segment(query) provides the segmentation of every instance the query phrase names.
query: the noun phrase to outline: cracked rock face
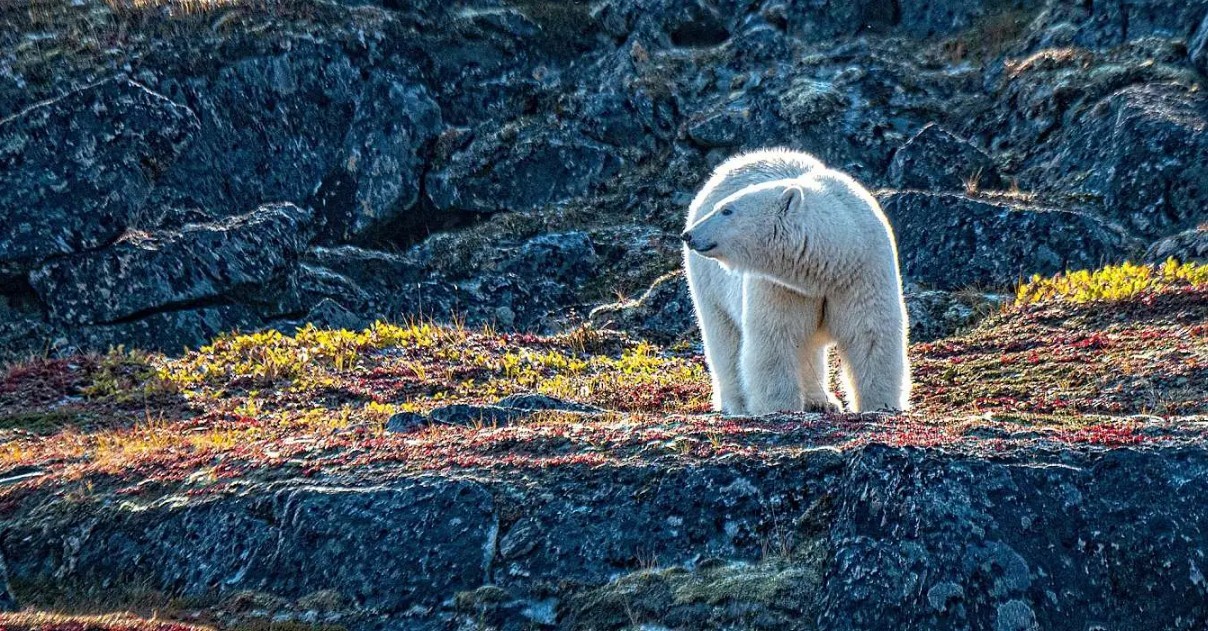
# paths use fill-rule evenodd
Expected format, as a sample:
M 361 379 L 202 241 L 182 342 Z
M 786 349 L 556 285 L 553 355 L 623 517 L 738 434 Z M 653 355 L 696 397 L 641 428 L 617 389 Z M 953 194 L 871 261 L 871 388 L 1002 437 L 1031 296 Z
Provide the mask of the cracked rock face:
M 674 241 L 686 206 L 712 167 L 737 152 L 776 144 L 808 151 L 872 188 L 893 187 L 882 197 L 902 222 L 905 280 L 940 290 L 1014 282 L 1021 276 L 1138 258 L 1141 245 L 1196 228 L 1205 218 L 1208 111 L 1202 89 L 1207 23 L 1199 5 L 1162 0 L 1127 2 L 918 1 L 690 0 L 567 2 L 350 0 L 265 16 L 254 6 L 214 23 L 206 18 L 173 22 L 178 36 L 165 38 L 161 16 L 127 24 L 129 69 L 83 54 L 51 62 L 21 39 L 34 31 L 69 38 L 62 25 L 82 12 L 112 27 L 128 19 L 97 0 L 83 0 L 48 27 L 12 11 L 1 13 L 0 76 L 0 221 L 0 285 L 9 308 L 0 356 L 32 350 L 9 340 L 50 339 L 54 349 L 86 348 L 107 341 L 152 342 L 175 350 L 200 338 L 190 328 L 272 327 L 288 331 L 309 318 L 326 325 L 355 325 L 381 317 L 462 315 L 472 322 L 549 331 L 570 324 L 615 295 L 635 295 L 680 264 Z M 282 202 L 313 212 L 302 264 L 207 287 L 179 271 L 196 261 L 181 248 L 161 247 L 156 264 L 179 286 L 135 299 L 82 271 L 113 275 L 101 262 L 131 257 L 127 230 L 163 237 L 188 225 L 213 224 Z M 48 297 L 44 270 L 65 276 L 57 256 L 92 261 L 72 278 L 97 289 Z M 530 265 L 525 244 L 540 236 L 588 233 L 593 253 L 568 241 Z M 440 256 L 442 249 L 476 250 L 454 274 Z M 95 77 L 134 73 L 138 83 L 122 78 L 95 83 Z M 1016 192 L 993 199 L 982 193 L 1006 188 Z M 955 265 L 938 261 L 950 247 Z M 953 195 L 976 188 L 977 200 Z
M 287 201 L 315 206 L 324 222 L 320 236 L 330 242 L 345 242 L 365 237 L 409 212 L 418 200 L 426 148 L 441 128 L 441 113 L 424 86 L 392 72 L 362 73 L 349 57 L 335 50 L 307 47 L 291 53 L 247 59 L 227 66 L 215 76 L 163 80 L 157 88 L 197 112 L 201 127 L 197 141 L 166 176 L 155 200 L 163 206 L 187 209 L 218 218 L 243 213 L 260 204 Z
M 1129 250 L 1132 242 L 1115 228 L 1091 215 L 1048 208 L 1040 208 L 997 199 L 979 199 L 957 194 L 938 194 L 910 191 L 883 191 L 877 196 L 894 229 L 903 276 L 939 289 L 1006 286 L 1029 274 L 1053 274 L 1064 270 L 1092 268 L 1104 260 L 1116 258 Z
M 1171 258 L 1181 262 L 1194 262 L 1208 265 L 1208 225 L 1180 233 L 1160 240 L 1150 245 L 1145 254 L 1144 260 L 1153 263 L 1162 263 Z
M 1202 505 L 1208 462 L 1203 448 L 1028 451 L 993 460 L 933 449 L 872 446 L 845 452 L 820 448 L 780 463 L 708 463 L 689 467 L 497 472 L 491 476 L 421 475 L 379 485 L 290 482 L 249 485 L 236 494 L 82 503 L 69 513 L 33 512 L 11 522 L 0 542 L 15 591 L 49 579 L 75 586 L 145 584 L 196 597 L 252 590 L 290 599 L 330 589 L 370 616 L 345 619 L 352 629 L 372 628 L 382 614 L 420 629 L 484 619 L 501 628 L 622 629 L 636 619 L 678 628 L 812 628 L 817 619 L 836 629 L 896 628 L 989 629 L 1087 628 L 1108 620 L 1127 628 L 1192 629 L 1208 615 L 1201 564 L 1208 524 Z
M 104 522 L 87 520 L 70 524 L 73 545 L 42 538 L 7 543 L 6 553 L 14 562 L 9 574 L 23 579 L 25 568 L 75 568 L 69 572 L 81 580 L 102 582 L 145 576 L 157 584 L 185 593 L 202 594 L 215 590 L 257 589 L 296 597 L 332 588 L 365 607 L 396 611 L 439 604 L 452 591 L 484 583 L 492 568 L 497 520 L 491 494 L 473 482 L 434 479 L 412 481 L 401 485 L 367 488 L 292 486 L 261 490 L 238 501 L 227 497 L 195 502 L 172 497 L 146 507 L 127 506 L 108 515 Z M 25 551 L 39 558 L 27 567 Z
M 466 149 L 451 156 L 446 165 L 437 164 L 427 179 L 428 194 L 434 206 L 442 211 L 466 211 L 478 213 L 533 210 L 583 195 L 616 174 L 623 162 L 615 150 L 573 133 L 525 133 L 518 129 L 510 128 L 475 139 Z
M 930 191 L 963 191 L 967 189 L 1002 189 L 1004 183 L 993 160 L 984 152 L 938 125 L 928 124 L 896 152 L 888 172 L 889 181 L 895 187 L 901 189 L 918 189 Z
M 199 303 L 239 291 L 255 292 L 292 271 L 305 243 L 311 213 L 292 205 L 265 206 L 251 213 L 215 223 L 186 225 L 180 231 L 129 235 L 109 248 L 53 260 L 31 273 L 31 283 L 57 320 L 78 324 L 109 323 L 148 312 Z
M 52 101 L 38 104 L 0 122 L 0 214 L 4 227 L 0 232 L 0 277 L 7 271 L 25 271 L 45 258 L 102 247 L 119 236 L 128 226 L 140 224 L 138 216 L 152 190 L 200 127 L 193 112 L 132 81 L 116 78 L 74 91 Z

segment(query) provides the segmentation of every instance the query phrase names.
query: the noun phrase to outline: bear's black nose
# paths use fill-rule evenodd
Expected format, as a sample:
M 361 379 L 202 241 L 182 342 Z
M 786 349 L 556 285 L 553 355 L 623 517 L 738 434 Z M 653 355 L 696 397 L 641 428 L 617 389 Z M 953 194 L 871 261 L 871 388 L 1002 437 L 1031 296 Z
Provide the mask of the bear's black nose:
M 691 248 L 692 242 L 692 237 L 689 232 L 685 231 L 680 235 L 680 239 L 687 245 Z

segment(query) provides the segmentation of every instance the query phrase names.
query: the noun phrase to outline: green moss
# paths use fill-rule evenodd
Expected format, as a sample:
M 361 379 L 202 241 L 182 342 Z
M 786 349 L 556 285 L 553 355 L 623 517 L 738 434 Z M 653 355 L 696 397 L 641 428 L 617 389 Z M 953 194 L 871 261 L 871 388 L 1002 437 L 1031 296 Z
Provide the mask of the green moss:
M 744 624 L 757 617 L 763 620 L 811 620 L 817 607 L 816 595 L 823 578 L 821 565 L 807 559 L 778 559 L 755 563 L 737 562 L 689 570 L 678 568 L 642 570 L 572 597 L 570 601 L 579 628 L 603 629 L 632 627 L 647 623 L 658 623 L 672 616 L 680 626 L 688 619 L 692 628 L 745 628 Z
M 86 425 L 89 420 L 89 416 L 75 411 L 48 410 L 19 413 L 0 417 L 0 430 L 21 430 L 40 435 L 52 434 L 68 427 L 78 427 Z

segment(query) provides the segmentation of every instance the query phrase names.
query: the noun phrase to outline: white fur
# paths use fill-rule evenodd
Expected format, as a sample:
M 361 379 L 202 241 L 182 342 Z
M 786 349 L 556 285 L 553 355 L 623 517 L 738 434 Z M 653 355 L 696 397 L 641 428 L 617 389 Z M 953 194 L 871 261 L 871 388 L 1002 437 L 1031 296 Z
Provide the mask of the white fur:
M 696 247 L 716 246 L 703 254 L 685 245 L 685 266 L 713 381 L 713 407 L 726 413 L 758 415 L 782 411 L 839 411 L 840 403 L 827 391 L 827 350 L 835 344 L 844 365 L 844 387 L 854 411 L 907 409 L 910 385 L 907 346 L 907 325 L 893 232 L 875 199 L 855 181 L 804 153 L 773 149 L 736 156 L 719 166 L 691 204 L 685 233 Z

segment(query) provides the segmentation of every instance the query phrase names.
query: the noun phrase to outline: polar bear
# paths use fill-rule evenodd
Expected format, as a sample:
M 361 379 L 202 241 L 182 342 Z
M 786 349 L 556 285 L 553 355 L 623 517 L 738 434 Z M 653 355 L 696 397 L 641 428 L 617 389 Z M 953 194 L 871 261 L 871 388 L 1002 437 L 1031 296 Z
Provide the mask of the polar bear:
M 808 154 L 773 148 L 736 156 L 720 164 L 690 205 L 683 240 L 687 276 L 713 382 L 713 403 L 716 410 L 733 415 L 760 415 L 783 411 L 840 411 L 840 403 L 828 390 L 828 347 L 836 346 L 844 368 L 843 385 L 853 411 L 906 410 L 908 405 L 910 383 L 907 353 L 907 324 L 895 241 L 890 224 L 869 192 L 847 175 L 830 169 Z

